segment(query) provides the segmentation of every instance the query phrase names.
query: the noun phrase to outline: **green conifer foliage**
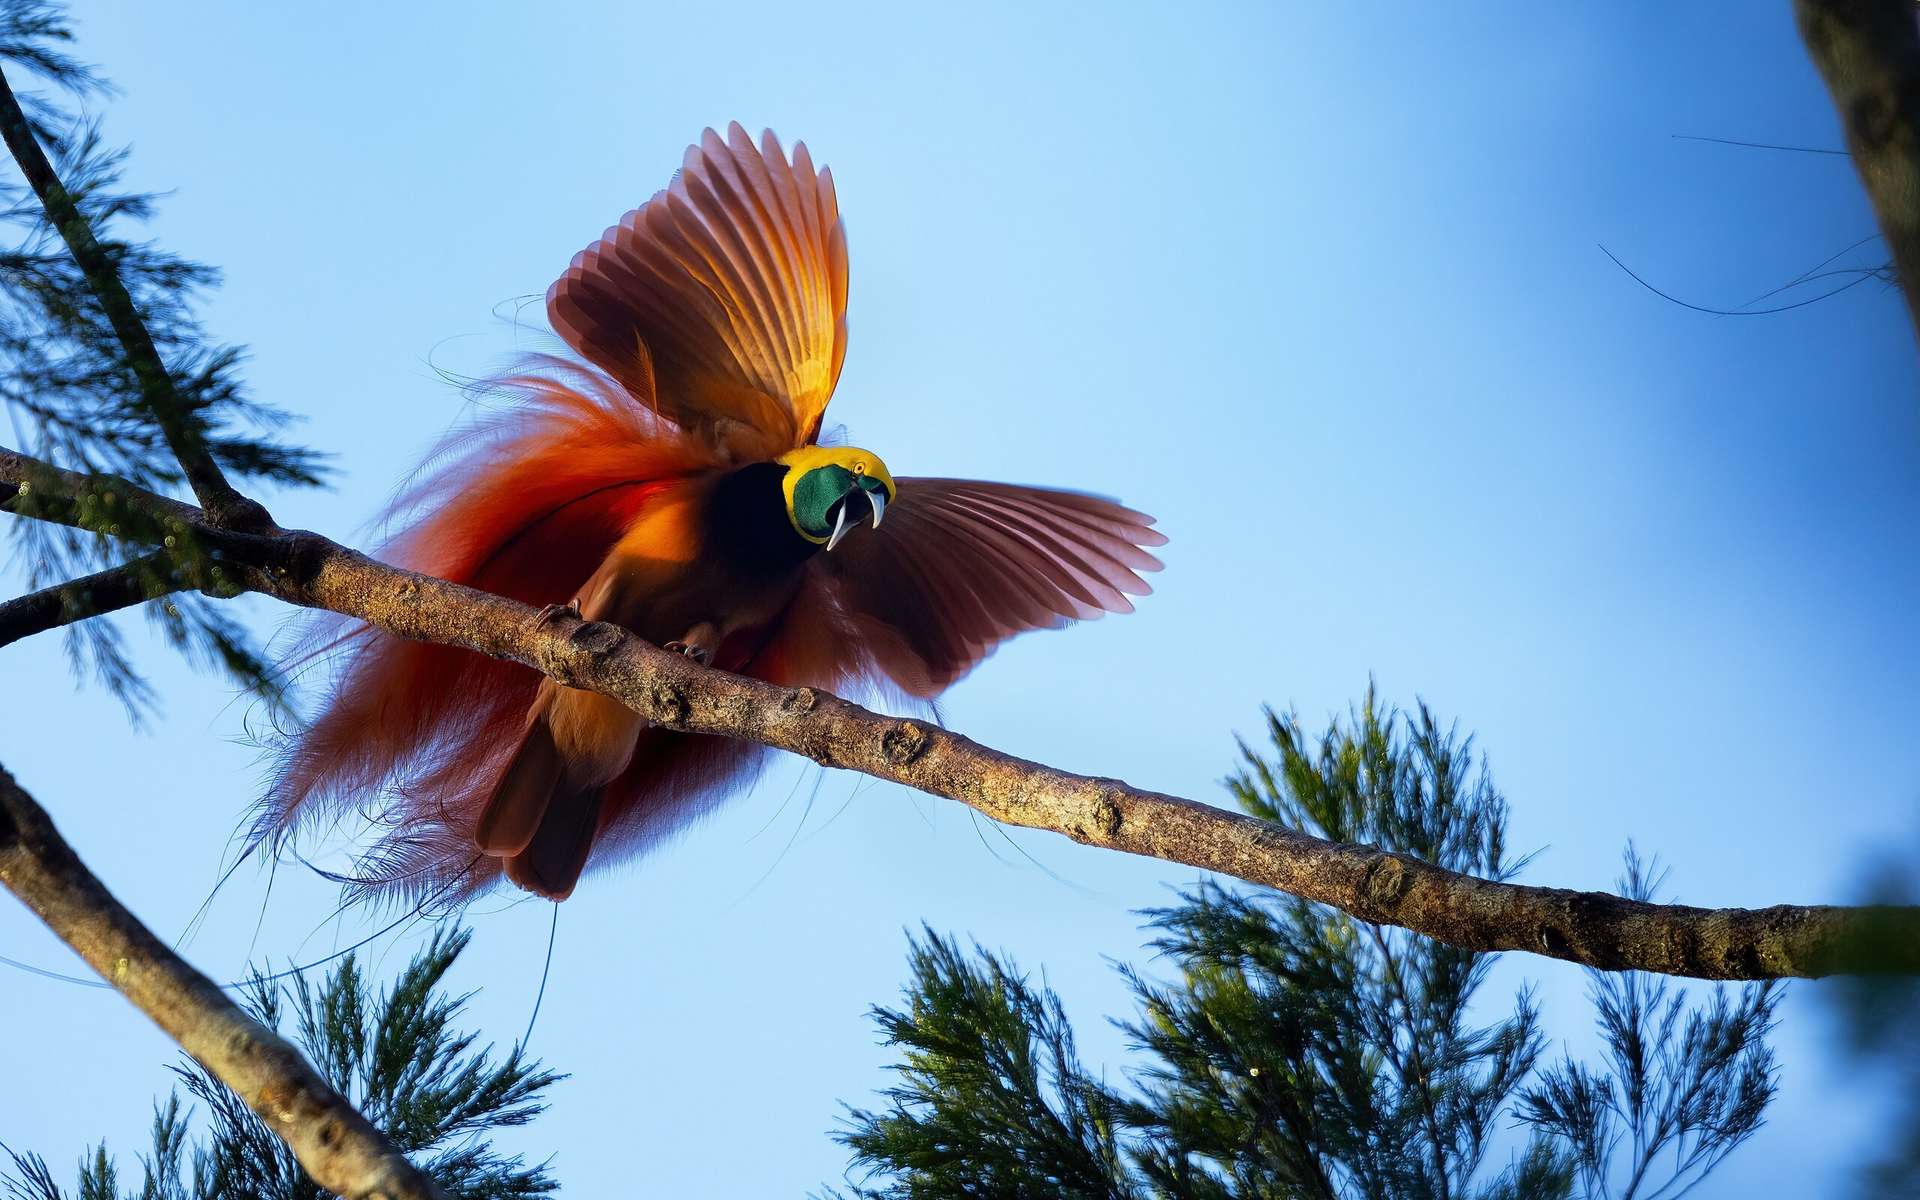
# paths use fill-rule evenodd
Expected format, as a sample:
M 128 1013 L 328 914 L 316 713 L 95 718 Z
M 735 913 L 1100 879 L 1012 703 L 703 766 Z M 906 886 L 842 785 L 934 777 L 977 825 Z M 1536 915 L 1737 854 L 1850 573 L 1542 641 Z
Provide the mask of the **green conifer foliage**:
M 553 1194 L 558 1186 L 544 1167 L 495 1150 L 487 1135 L 494 1130 L 528 1124 L 544 1110 L 543 1093 L 561 1077 L 526 1059 L 517 1045 L 501 1060 L 455 1024 L 468 997 L 444 992 L 444 978 L 470 939 L 466 931 L 437 934 L 384 993 L 376 995 L 351 955 L 317 987 L 295 974 L 290 987 L 258 974 L 249 986 L 248 1006 L 256 1017 L 277 1029 L 291 1016 L 295 1040 L 318 1071 L 451 1195 L 466 1200 L 519 1200 Z M 8 1149 L 14 1169 L 0 1183 L 13 1200 L 321 1200 L 330 1195 L 310 1180 L 287 1148 L 234 1093 L 190 1060 L 176 1069 L 186 1090 L 205 1112 L 197 1135 L 195 1115 L 176 1092 L 156 1107 L 151 1151 L 142 1158 L 138 1189 L 122 1191 L 117 1164 L 104 1145 L 83 1157 L 75 1190 L 62 1189 L 43 1157 Z
M 1782 990 L 1777 981 L 1743 987 L 1733 998 L 1723 986 L 1712 987 L 1705 1004 L 1695 1004 L 1673 979 L 1642 974 L 1589 971 L 1589 989 L 1605 1048 L 1603 1066 L 1589 1067 L 1569 1058 L 1542 1071 L 1521 1097 L 1518 1118 L 1567 1146 L 1578 1169 L 1582 1195 L 1600 1200 L 1663 1200 L 1683 1193 L 1759 1129 L 1776 1088 L 1777 1069 L 1767 1039 Z M 1655 900 L 1663 875 L 1629 848 L 1618 892 L 1634 899 Z
M 1524 989 L 1504 1013 L 1482 992 L 1492 959 L 1267 890 L 1202 883 L 1170 907 L 1148 911 L 1151 946 L 1172 977 L 1123 966 L 1139 1010 L 1122 1024 L 1137 1051 L 1122 1086 L 1081 1063 L 1059 998 L 997 954 L 927 931 L 912 940 L 904 1004 L 873 1010 L 884 1039 L 902 1054 L 882 1108 L 853 1110 L 839 1138 L 854 1154 L 848 1185 L 859 1197 L 935 1198 L 989 1196 L 1527 1200 L 1559 1196 L 1677 1196 L 1754 1132 L 1773 1093 L 1775 1068 L 1765 1041 L 1780 990 L 1768 985 L 1694 1001 L 1676 985 L 1635 975 L 1591 974 L 1608 1066 L 1595 1070 L 1571 1061 L 1540 1071 L 1542 1040 L 1534 997 Z M 1470 747 L 1423 705 L 1410 715 L 1381 709 L 1371 690 L 1358 710 L 1311 741 L 1294 718 L 1269 713 L 1270 755 L 1246 747 L 1228 788 L 1248 813 L 1331 839 L 1375 844 L 1456 870 L 1507 880 L 1523 866 L 1505 848 L 1507 806 Z M 1526 1139 L 1517 1149 L 1495 1154 L 1502 1129 L 1518 1126 Z M 1648 895 L 1656 883 L 1629 853 L 1629 877 Z
M 163 425 L 172 425 L 176 441 L 203 448 L 235 478 L 306 487 L 322 481 L 321 456 L 277 437 L 289 416 L 249 397 L 238 375 L 242 351 L 215 342 L 197 318 L 197 307 L 219 278 L 217 270 L 179 257 L 129 232 L 154 215 L 156 196 L 122 188 L 126 151 L 108 146 L 86 105 L 113 94 L 104 78 L 65 51 L 73 39 L 62 5 L 37 0 L 0 0 L 0 63 L 27 123 L 165 367 L 165 380 L 155 384 L 113 325 L 108 283 L 83 268 L 16 162 L 0 173 L 0 405 L 20 451 L 94 478 L 77 503 L 60 507 L 80 528 L 37 519 L 7 522 L 28 587 L 54 586 L 101 567 L 124 565 L 143 596 L 166 600 L 145 610 L 166 638 L 198 664 L 224 671 L 252 693 L 273 701 L 280 692 L 246 630 L 211 599 L 235 593 L 218 560 L 187 528 L 129 502 L 125 481 L 162 494 L 178 490 L 183 475 Z M 68 655 L 140 716 L 158 700 L 127 657 L 123 638 L 111 621 L 86 619 L 66 626 Z M 52 515 L 46 493 L 29 483 L 23 490 L 0 484 L 0 510 L 30 517 Z M 76 590 L 64 597 L 70 617 L 91 612 L 87 595 Z

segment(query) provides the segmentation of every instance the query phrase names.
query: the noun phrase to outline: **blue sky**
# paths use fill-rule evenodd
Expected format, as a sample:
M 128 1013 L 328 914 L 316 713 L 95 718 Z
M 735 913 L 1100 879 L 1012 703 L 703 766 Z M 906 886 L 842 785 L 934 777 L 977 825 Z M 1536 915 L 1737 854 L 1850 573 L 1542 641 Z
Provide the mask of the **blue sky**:
M 1862 857 L 1912 830 L 1920 740 L 1911 737 L 1920 433 L 1913 340 L 1898 298 L 1876 282 L 1788 315 L 1724 319 L 1681 310 L 1636 286 L 1597 247 L 1694 302 L 1732 307 L 1783 283 L 1875 228 L 1846 160 L 1675 140 L 1690 134 L 1833 148 L 1836 122 L 1794 36 L 1788 5 L 896 5 L 358 4 L 88 2 L 76 5 L 83 50 L 125 88 L 107 131 L 134 144 L 136 182 L 174 190 L 156 230 L 171 247 L 228 271 L 209 323 L 250 348 L 256 394 L 308 417 L 300 436 L 339 457 L 339 489 L 275 499 L 281 521 L 353 536 L 463 403 L 434 369 L 482 373 L 541 340 L 496 318 L 666 178 L 701 127 L 734 119 L 806 141 L 838 179 L 852 255 L 851 352 L 831 417 L 900 472 L 1050 482 L 1118 495 L 1161 518 L 1168 566 L 1138 614 L 1014 642 L 948 695 L 950 724 L 1003 750 L 1209 800 L 1267 701 L 1321 723 L 1376 681 L 1388 699 L 1424 698 L 1479 738 L 1542 884 L 1607 887 L 1628 838 L 1670 862 L 1679 898 L 1713 905 L 1849 899 Z M 906 928 L 923 922 L 1006 949 L 1062 991 L 1092 1060 L 1124 1065 L 1122 1041 L 1100 1018 L 1127 1008 L 1109 960 L 1139 957 L 1135 916 L 1194 873 L 987 826 L 951 803 L 790 763 L 667 851 L 594 877 L 561 909 L 554 966 L 532 1047 L 572 1077 L 517 1145 L 546 1156 L 573 1194 L 794 1195 L 840 1174 L 827 1130 L 885 1079 L 866 1008 L 898 994 Z M 47 804 L 89 861 L 164 936 L 185 930 L 261 781 L 246 705 L 156 653 L 148 657 L 169 709 L 151 734 L 128 733 L 99 692 L 67 693 L 55 642 L 8 648 L 0 759 Z M 66 1163 L 99 1135 L 136 1149 L 173 1053 L 116 996 L 11 974 L 0 981 L 6 1025 L 0 1075 L 43 1081 L 0 1102 L 0 1136 Z M 1768 1127 L 1696 1196 L 1831 1195 L 1884 1114 L 1831 1053 L 1819 987 L 1796 986 L 1785 1007 L 1783 1092 Z M 242 871 L 187 949 L 199 966 L 230 979 L 254 956 L 311 959 L 373 927 L 329 922 L 330 888 Z M 524 1028 L 539 981 L 550 910 L 501 900 L 475 910 L 476 945 L 460 969 L 481 1028 L 504 1043 Z M 1519 957 L 1502 963 L 1491 998 L 1536 980 L 1556 1043 L 1588 1045 L 1580 972 Z M 29 917 L 0 905 L 0 952 L 58 968 L 73 961 Z M 419 935 L 378 943 L 391 968 Z M 247 602 L 263 632 L 285 614 Z

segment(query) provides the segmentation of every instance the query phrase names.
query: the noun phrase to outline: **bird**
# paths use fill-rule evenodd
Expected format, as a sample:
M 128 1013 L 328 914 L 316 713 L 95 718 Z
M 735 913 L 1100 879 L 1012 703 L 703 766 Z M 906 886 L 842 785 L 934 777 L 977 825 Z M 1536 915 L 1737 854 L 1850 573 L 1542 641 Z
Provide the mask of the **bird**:
M 857 689 L 929 704 L 1010 636 L 1131 609 L 1166 540 L 1152 518 L 1100 496 L 1068 490 L 940 477 L 894 476 L 879 454 L 820 435 L 847 350 L 848 248 L 832 175 L 797 141 L 789 156 L 771 130 L 755 140 L 737 122 L 692 144 L 669 184 L 579 252 L 544 296 L 548 323 L 570 352 L 538 356 L 497 384 L 507 399 L 440 445 L 388 511 L 399 530 L 378 552 L 396 565 L 623 629 L 702 664 L 792 687 Z M 565 900 L 585 872 L 659 845 L 750 781 L 766 754 L 756 744 L 658 728 L 612 698 L 568 687 L 521 665 L 338 623 L 312 631 L 290 663 L 324 658 L 336 667 L 323 700 L 277 749 L 252 833 L 279 846 L 299 831 L 359 814 L 371 832 L 349 884 L 369 897 L 464 898 L 505 880 L 542 898 Z

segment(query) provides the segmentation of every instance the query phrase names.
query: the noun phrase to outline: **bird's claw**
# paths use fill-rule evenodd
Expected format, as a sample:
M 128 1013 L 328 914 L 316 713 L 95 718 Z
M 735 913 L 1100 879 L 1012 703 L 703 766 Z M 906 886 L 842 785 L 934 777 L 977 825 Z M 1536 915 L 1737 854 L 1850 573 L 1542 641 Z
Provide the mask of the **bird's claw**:
M 703 666 L 710 665 L 713 655 L 712 650 L 707 647 L 675 640 L 665 643 L 663 647 L 667 652 L 683 655 Z
M 531 621 L 535 627 L 546 627 L 564 618 L 583 619 L 580 609 L 580 602 L 577 598 L 568 604 L 548 604 L 543 606 Z

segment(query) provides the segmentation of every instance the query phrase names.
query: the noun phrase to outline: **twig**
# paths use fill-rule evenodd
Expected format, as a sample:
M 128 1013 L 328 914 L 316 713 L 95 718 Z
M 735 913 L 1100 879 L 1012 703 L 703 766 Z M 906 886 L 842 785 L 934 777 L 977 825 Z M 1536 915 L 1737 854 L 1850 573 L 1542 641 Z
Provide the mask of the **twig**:
M 287 1144 L 309 1175 L 322 1186 L 350 1200 L 446 1200 L 445 1193 L 317 1073 L 290 1043 L 246 1014 L 217 985 L 183 961 L 119 903 L 62 838 L 44 810 L 0 766 L 0 881 L 107 981 L 145 1013 L 199 1063 L 246 1102 Z
M 0 603 L 0 647 L 33 635 L 88 618 L 124 609 L 193 585 L 172 574 L 172 557 L 163 551 L 157 551 L 125 564 Z
M 1802 37 L 1831 94 L 1845 130 L 1848 147 L 1892 254 L 1916 333 L 1920 335 L 1920 30 L 1912 0 L 1796 0 L 1795 11 Z
M 132 498 L 149 514 L 161 521 L 173 521 L 184 525 L 210 525 L 202 510 L 192 505 L 147 491 L 116 477 L 90 475 L 61 469 L 0 445 L 0 511 L 13 512 L 18 498 L 36 486 L 44 489 L 49 497 L 76 497 L 107 481 L 118 493 Z M 56 513 L 37 514 L 67 524 L 79 524 Z M 221 532 L 212 539 L 213 544 L 244 535 Z
M 1603 245 L 1599 245 L 1602 252 L 1618 267 L 1643 288 L 1669 302 L 1690 310 L 1710 315 L 1742 317 L 1772 315 L 1808 306 L 1834 297 L 1872 278 L 1883 277 L 1883 269 L 1862 269 L 1853 273 L 1857 276 L 1848 283 L 1836 286 L 1823 293 L 1803 300 L 1765 309 L 1721 309 L 1704 306 L 1687 301 L 1660 289 L 1634 271 Z M 1787 287 L 1808 281 L 1806 276 Z
M 1781 905 L 1763 909 L 1714 909 L 1645 903 L 1609 894 L 1500 883 L 1451 872 L 1405 855 L 1315 838 L 1285 827 L 1111 779 L 1078 775 L 1005 754 L 928 723 L 878 714 L 815 689 L 792 689 L 699 666 L 609 624 L 562 616 L 544 621 L 526 604 L 383 564 L 308 531 L 269 536 L 227 534 L 223 551 L 246 587 L 294 604 L 354 616 L 394 636 L 459 646 L 529 665 L 566 685 L 612 696 L 661 727 L 751 741 L 963 802 L 997 821 L 1055 832 L 1089 844 L 1217 871 L 1475 951 L 1523 950 L 1609 970 L 1641 970 L 1703 978 L 1752 979 L 1882 971 L 1920 972 L 1920 908 Z M 34 462 L 0 449 L 0 483 L 8 466 Z
M 1737 147 L 1833 156 L 1848 157 L 1848 151 L 1824 148 L 1764 143 L 1710 136 L 1674 134 L 1670 136 L 1676 140 L 1687 140 L 1725 145 Z
M 90 224 L 48 160 L 5 75 L 0 70 L 0 135 L 39 199 L 52 227 L 59 232 L 126 352 L 144 403 L 160 428 L 213 526 L 222 528 L 269 529 L 273 525 L 266 508 L 232 488 L 189 417 L 171 375 L 114 264 L 95 237 Z

